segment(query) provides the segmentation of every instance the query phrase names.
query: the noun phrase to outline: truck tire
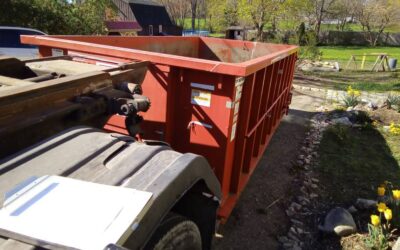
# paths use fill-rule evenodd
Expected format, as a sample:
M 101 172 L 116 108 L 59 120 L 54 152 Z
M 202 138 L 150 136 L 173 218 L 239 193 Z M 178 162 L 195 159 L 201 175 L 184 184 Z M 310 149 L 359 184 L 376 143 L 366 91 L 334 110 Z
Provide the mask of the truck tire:
M 202 250 L 202 241 L 200 232 L 198 226 L 192 221 L 180 215 L 173 213 L 169 213 L 156 230 L 145 249 L 164 250 Z

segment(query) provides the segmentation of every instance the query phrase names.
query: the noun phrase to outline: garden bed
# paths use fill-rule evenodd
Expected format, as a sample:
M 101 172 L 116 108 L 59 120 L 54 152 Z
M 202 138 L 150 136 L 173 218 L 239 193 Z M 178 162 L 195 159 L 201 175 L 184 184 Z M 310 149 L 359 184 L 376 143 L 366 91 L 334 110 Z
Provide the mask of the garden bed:
M 379 109 L 368 113 L 357 111 L 355 116 L 346 111 L 338 110 L 326 113 L 327 119 L 335 119 L 339 117 L 350 117 L 355 122 L 353 126 L 338 124 L 329 126 L 323 133 L 318 152 L 319 157 L 314 167 L 315 173 L 323 184 L 319 192 L 320 198 L 315 209 L 319 215 L 318 221 L 322 223 L 324 215 L 332 208 L 339 206 L 351 210 L 358 198 L 377 200 L 377 187 L 384 183 L 390 182 L 394 188 L 400 188 L 400 135 L 394 135 L 388 127 L 387 116 L 400 121 L 400 114 L 392 110 Z M 368 249 L 364 244 L 368 236 L 368 226 L 371 214 L 378 214 L 375 206 L 371 209 L 351 211 L 359 233 L 346 237 L 340 238 L 336 236 L 323 235 L 310 246 L 314 249 Z M 377 120 L 369 119 L 370 115 Z M 387 194 L 391 193 L 387 189 Z

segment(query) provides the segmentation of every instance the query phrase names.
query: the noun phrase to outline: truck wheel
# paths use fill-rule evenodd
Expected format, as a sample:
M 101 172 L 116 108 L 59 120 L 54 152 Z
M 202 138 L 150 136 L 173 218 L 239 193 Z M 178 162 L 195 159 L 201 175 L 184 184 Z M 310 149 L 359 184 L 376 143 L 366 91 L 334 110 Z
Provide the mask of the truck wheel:
M 163 250 L 202 250 L 202 244 L 201 235 L 199 229 L 196 224 L 192 221 L 180 215 L 172 213 L 169 213 L 156 230 L 154 234 L 147 245 L 146 249 Z

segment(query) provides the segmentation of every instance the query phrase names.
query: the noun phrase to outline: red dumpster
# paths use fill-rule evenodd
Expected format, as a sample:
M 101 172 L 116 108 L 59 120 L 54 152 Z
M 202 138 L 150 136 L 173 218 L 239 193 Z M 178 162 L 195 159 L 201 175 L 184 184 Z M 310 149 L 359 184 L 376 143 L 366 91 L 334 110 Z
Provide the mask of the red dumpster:
M 142 85 L 144 94 L 152 100 L 152 108 L 143 115 L 145 120 L 142 126 L 145 138 L 166 140 L 176 150 L 182 152 L 192 152 L 205 156 L 209 161 L 221 183 L 224 196 L 219 214 L 223 222 L 230 214 L 240 194 L 261 157 L 273 133 L 277 127 L 283 115 L 287 113 L 291 98 L 290 93 L 298 47 L 294 46 L 198 37 L 111 37 L 89 36 L 23 36 L 21 42 L 38 45 L 41 56 L 72 55 L 79 59 L 105 65 L 129 61 L 150 61 L 149 70 Z M 114 116 L 104 128 L 119 132 L 125 132 L 124 117 Z

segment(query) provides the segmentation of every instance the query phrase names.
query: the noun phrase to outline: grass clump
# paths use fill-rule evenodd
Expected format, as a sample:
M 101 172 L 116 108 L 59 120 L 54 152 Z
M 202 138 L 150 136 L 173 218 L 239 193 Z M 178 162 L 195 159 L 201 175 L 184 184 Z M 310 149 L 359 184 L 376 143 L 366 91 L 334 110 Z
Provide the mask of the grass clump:
M 322 180 L 324 180 L 329 194 L 336 204 L 351 204 L 355 199 L 373 197 L 376 191 L 373 187 L 387 180 L 397 185 L 400 185 L 400 171 L 399 167 L 400 161 L 400 149 L 392 148 L 392 145 L 400 145 L 400 136 L 392 137 L 390 143 L 386 141 L 385 137 L 373 126 L 364 126 L 362 130 L 349 127 L 338 126 L 334 126 L 327 129 L 324 133 L 319 149 L 320 161 L 319 166 L 319 170 Z

